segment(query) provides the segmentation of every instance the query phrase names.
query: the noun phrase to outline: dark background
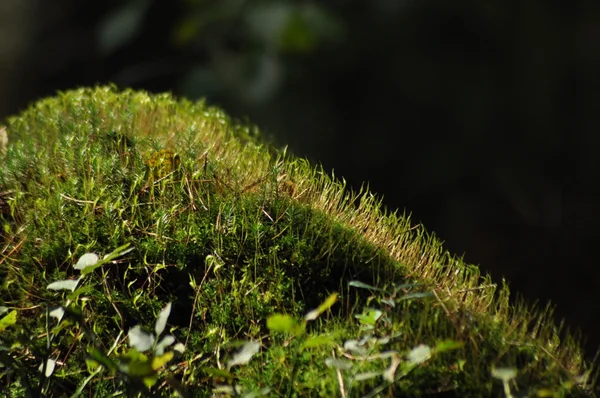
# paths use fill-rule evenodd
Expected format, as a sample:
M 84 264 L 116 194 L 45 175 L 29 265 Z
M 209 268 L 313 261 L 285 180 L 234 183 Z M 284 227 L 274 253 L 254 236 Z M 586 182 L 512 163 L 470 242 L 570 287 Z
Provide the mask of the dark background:
M 282 145 L 288 145 L 293 153 L 323 164 L 357 188 L 364 182 L 383 196 L 388 207 L 412 212 L 414 222 L 421 222 L 446 242 L 446 248 L 491 273 L 496 281 L 505 276 L 513 289 L 529 299 L 555 302 L 557 315 L 588 336 L 588 355 L 593 355 L 600 342 L 600 272 L 597 259 L 598 229 L 600 218 L 600 170 L 597 153 L 600 147 L 600 1 L 485 0 L 426 1 L 390 0 L 302 1 L 266 0 L 171 1 L 145 0 L 86 2 L 74 0 L 1 0 L 0 5 L 0 118 L 16 113 L 38 98 L 78 86 L 114 82 L 120 87 L 142 88 L 155 92 L 168 91 L 191 98 L 204 97 L 236 117 L 248 118 Z

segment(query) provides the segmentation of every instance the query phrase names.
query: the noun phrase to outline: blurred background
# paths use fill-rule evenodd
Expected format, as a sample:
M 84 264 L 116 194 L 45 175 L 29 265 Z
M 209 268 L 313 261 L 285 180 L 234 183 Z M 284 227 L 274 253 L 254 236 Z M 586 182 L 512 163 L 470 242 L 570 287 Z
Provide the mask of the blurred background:
M 387 207 L 408 212 L 446 243 L 446 248 L 493 275 L 494 280 L 509 279 L 512 290 L 531 300 L 555 303 L 557 317 L 587 335 L 588 356 L 594 355 L 600 342 L 600 268 L 598 261 L 600 210 L 600 1 L 419 0 L 340 0 L 336 1 L 246 0 L 109 0 L 95 3 L 72 0 L 1 0 L 0 5 L 0 119 L 16 113 L 38 98 L 73 87 L 107 83 L 194 98 L 204 97 L 237 118 L 251 120 L 280 145 L 288 145 L 292 152 L 320 163 L 357 189 L 364 182 L 383 197 Z

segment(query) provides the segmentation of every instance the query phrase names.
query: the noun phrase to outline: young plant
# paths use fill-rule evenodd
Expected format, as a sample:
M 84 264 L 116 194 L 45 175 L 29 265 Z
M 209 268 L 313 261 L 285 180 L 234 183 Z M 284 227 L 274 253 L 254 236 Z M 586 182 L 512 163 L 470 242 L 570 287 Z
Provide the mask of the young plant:
M 147 333 L 138 325 L 130 329 L 128 333 L 129 342 L 132 347 L 126 354 L 114 359 L 110 357 L 120 339 L 120 335 L 116 338 L 113 347 L 106 353 L 98 343 L 96 334 L 84 323 L 82 302 L 86 293 L 90 292 L 94 286 L 90 281 L 89 277 L 93 271 L 132 251 L 127 243 L 101 259 L 94 253 L 85 253 L 73 267 L 81 273 L 79 278 L 54 281 L 47 286 L 47 290 L 60 291 L 67 291 L 63 305 L 46 309 L 46 351 L 37 361 L 41 362 L 37 369 L 39 382 L 37 386 L 31 385 L 27 366 L 10 353 L 23 345 L 33 345 L 33 341 L 27 338 L 25 333 L 21 333 L 18 339 L 12 342 L 0 340 L 0 367 L 8 367 L 17 373 L 26 390 L 27 396 L 34 397 L 46 394 L 57 366 L 57 356 L 53 352 L 56 341 L 60 337 L 60 332 L 76 324 L 82 328 L 91 344 L 87 349 L 89 357 L 86 361 L 91 375 L 84 380 L 73 395 L 73 397 L 80 395 L 85 387 L 104 367 L 113 373 L 117 373 L 127 377 L 129 384 L 129 390 L 137 392 L 144 389 L 140 386 L 150 388 L 158 382 L 159 372 L 174 357 L 174 351 L 165 350 L 175 342 L 175 336 L 168 334 L 158 341 L 158 337 L 164 332 L 171 309 L 171 303 L 167 304 L 159 314 L 155 324 L 155 334 Z M 17 310 L 8 311 L 7 307 L 1 307 L 0 314 L 9 312 L 0 319 L 0 334 L 10 327 L 17 327 Z M 166 381 L 183 397 L 183 387 L 169 377 Z M 184 352 L 183 344 L 176 344 L 173 349 L 178 352 Z M 51 326 L 51 318 L 55 318 L 57 325 Z M 151 350 L 149 356 L 143 353 Z
M 80 298 L 94 288 L 92 284 L 86 284 L 89 280 L 88 276 L 94 270 L 133 250 L 126 245 L 120 247 L 100 260 L 96 254 L 90 253 L 83 254 L 75 265 L 75 269 L 81 271 L 81 276 L 76 279 L 62 280 L 50 283 L 47 287 L 48 290 L 59 291 L 70 291 L 65 298 L 64 304 L 46 309 L 45 313 L 46 329 L 46 342 L 45 349 L 41 352 L 35 348 L 35 342 L 30 331 L 24 329 L 19 331 L 12 341 L 3 341 L 4 334 L 0 336 L 0 366 L 6 366 L 15 371 L 25 389 L 27 396 L 35 397 L 46 394 L 57 365 L 57 356 L 53 353 L 56 341 L 60 337 L 60 332 L 76 324 L 83 328 L 86 334 L 92 342 L 97 342 L 94 334 L 85 324 L 82 314 L 83 310 Z M 39 364 L 37 369 L 38 375 L 35 379 L 39 380 L 38 385 L 33 385 L 29 376 L 31 370 L 29 366 L 16 355 L 17 350 L 23 347 L 38 355 L 33 360 Z M 12 310 L 0 320 L 0 332 L 4 332 L 9 327 L 18 328 L 18 310 Z M 51 318 L 56 319 L 57 325 L 51 326 Z M 3 307 L 1 312 L 5 312 L 7 308 Z
M 368 306 L 363 309 L 362 313 L 354 315 L 359 323 L 360 339 L 347 339 L 339 351 L 342 358 L 331 357 L 326 360 L 327 366 L 335 369 L 338 375 L 340 394 L 345 397 L 350 394 L 358 383 L 374 379 L 382 379 L 383 383 L 371 390 L 365 397 L 371 397 L 378 396 L 381 392 L 397 383 L 419 366 L 426 366 L 426 362 L 436 355 L 460 348 L 463 344 L 450 340 L 438 341 L 433 348 L 425 344 L 419 344 L 408 350 L 385 349 L 391 342 L 400 337 L 400 333 L 394 333 L 393 326 L 393 315 L 389 312 L 398 304 L 403 302 L 431 297 L 431 293 L 420 291 L 409 291 L 420 286 L 419 284 L 405 284 L 394 286 L 390 293 L 385 289 L 372 286 L 359 281 L 351 281 L 348 286 L 365 289 L 380 295 L 369 296 L 367 303 L 374 301 L 384 305 L 379 308 Z M 389 366 L 383 368 L 376 363 L 389 360 Z M 368 371 L 362 371 L 366 367 Z M 343 374 L 349 375 L 343 378 Z
M 560 333 L 549 311 L 509 300 L 509 289 L 445 250 L 440 241 L 407 216 L 385 209 L 378 197 L 365 188 L 357 192 L 322 169 L 268 145 L 253 126 L 235 123 L 221 110 L 196 102 L 112 87 L 75 89 L 38 102 L 5 124 L 10 143 L 0 158 L 0 305 L 7 307 L 0 316 L 1 390 L 11 396 L 70 396 L 75 390 L 100 397 L 121 393 L 123 380 L 132 394 L 153 394 L 166 396 L 172 391 L 159 388 L 176 373 L 192 396 L 210 395 L 212 386 L 206 383 L 206 369 L 213 369 L 218 382 L 236 380 L 231 396 L 241 390 L 259 393 L 265 388 L 288 394 L 332 396 L 348 394 L 363 395 L 382 385 L 398 395 L 409 396 L 444 391 L 463 397 L 502 394 L 503 384 L 491 378 L 493 366 L 518 369 L 508 386 L 535 395 L 564 391 L 565 396 L 593 397 L 597 367 L 584 358 L 580 343 L 571 333 Z M 62 275 L 64 258 L 86 242 L 115 246 L 129 240 L 137 247 L 135 260 L 102 269 L 101 279 L 87 275 L 104 261 L 91 254 L 81 258 L 80 278 L 60 281 L 50 286 L 66 293 L 64 303 L 44 288 L 49 275 Z M 324 323 L 311 321 L 319 311 L 300 321 L 307 308 L 319 307 L 318 297 L 358 278 L 373 286 L 385 281 L 394 288 L 374 290 L 369 302 L 356 305 L 350 294 L 339 302 L 341 309 Z M 199 353 L 164 370 L 164 362 L 175 348 L 161 327 L 145 335 L 141 328 L 132 328 L 128 348 L 122 340 L 132 319 L 144 325 L 156 319 L 149 309 L 176 296 L 178 311 L 160 312 L 159 319 L 186 333 L 186 352 Z M 242 339 L 238 358 L 221 364 L 222 347 Z M 463 343 L 462 349 L 438 356 L 446 341 Z M 337 369 L 331 359 L 349 362 L 350 370 Z M 267 340 L 263 321 L 271 315 L 268 324 L 272 329 Z M 245 363 L 260 348 L 260 359 Z M 38 315 L 45 307 L 45 320 Z

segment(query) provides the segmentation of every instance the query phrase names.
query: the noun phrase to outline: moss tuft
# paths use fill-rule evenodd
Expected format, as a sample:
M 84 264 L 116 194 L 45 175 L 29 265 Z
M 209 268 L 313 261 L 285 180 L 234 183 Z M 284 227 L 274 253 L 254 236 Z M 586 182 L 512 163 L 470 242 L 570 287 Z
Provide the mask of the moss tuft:
M 33 378 L 48 396 L 71 395 L 78 387 L 102 397 L 124 387 L 107 374 L 90 383 L 88 357 L 92 346 L 116 357 L 128 350 L 121 336 L 136 324 L 151 324 L 166 302 L 174 303 L 167 329 L 187 347 L 183 358 L 169 366 L 169 386 L 175 379 L 195 397 L 217 391 L 215 383 L 258 393 L 265 390 L 315 396 L 384 394 L 414 396 L 449 392 L 457 396 L 502 396 L 507 390 L 497 369 L 516 369 L 508 387 L 537 396 L 593 396 L 596 369 L 583 359 L 579 342 L 569 334 L 561 342 L 549 308 L 542 309 L 521 303 L 511 307 L 507 285 L 496 286 L 486 274 L 444 251 L 439 241 L 405 216 L 386 210 L 378 198 L 366 190 L 352 192 L 339 180 L 301 159 L 271 148 L 254 128 L 233 122 L 221 110 L 196 102 L 111 87 L 95 87 L 64 92 L 36 103 L 20 115 L 9 119 L 6 129 L 10 140 L 0 166 L 1 280 L 0 305 L 17 311 L 19 321 L 1 337 L 16 342 L 27 330 L 29 348 L 14 345 L 6 358 L 36 375 L 40 356 L 60 359 L 52 381 L 40 375 Z M 85 252 L 107 253 L 129 242 L 136 250 L 90 274 L 90 287 L 74 299 L 81 313 L 79 320 L 52 330 L 44 317 L 46 307 L 61 304 L 56 292 L 45 289 L 52 281 L 71 279 L 79 274 L 72 266 Z M 317 322 L 308 324 L 308 333 L 318 334 L 320 339 L 280 338 L 265 323 L 274 314 L 287 314 L 296 320 L 322 304 L 334 291 L 340 294 L 338 302 Z M 227 347 L 239 338 L 261 342 L 262 353 L 245 366 L 225 369 L 222 358 L 230 353 Z M 0 387 L 16 397 L 23 388 L 10 371 L 0 374 Z M 44 336 L 51 332 L 58 336 L 50 352 L 45 345 Z M 359 344 L 371 354 L 360 355 Z M 339 364 L 347 360 L 352 371 Z

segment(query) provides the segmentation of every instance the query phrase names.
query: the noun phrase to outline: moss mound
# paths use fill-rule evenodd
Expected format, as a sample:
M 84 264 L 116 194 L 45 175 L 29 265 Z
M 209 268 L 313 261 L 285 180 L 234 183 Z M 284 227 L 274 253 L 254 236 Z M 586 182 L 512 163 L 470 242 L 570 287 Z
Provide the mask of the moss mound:
M 594 366 L 584 361 L 578 342 L 567 333 L 561 342 L 549 308 L 541 310 L 522 304 L 509 307 L 507 286 L 495 286 L 489 277 L 444 251 L 438 241 L 403 215 L 387 212 L 369 191 L 350 192 L 340 180 L 263 142 L 255 128 L 234 123 L 221 110 L 164 95 L 101 87 L 65 92 L 35 104 L 6 124 L 9 144 L 0 157 L 0 221 L 2 225 L 0 267 L 0 336 L 1 388 L 13 396 L 41 393 L 51 397 L 81 393 L 107 396 L 119 390 L 134 395 L 147 390 L 158 396 L 170 396 L 173 390 L 190 396 L 254 394 L 326 396 L 442 396 L 506 396 L 511 391 L 534 396 L 593 396 Z M 166 329 L 185 350 L 182 354 L 153 351 L 142 356 L 124 336 L 136 325 L 151 326 L 166 303 L 172 303 Z M 86 285 L 72 293 L 47 289 L 52 282 L 76 279 L 81 271 L 72 267 L 84 253 L 108 253 L 128 243 L 133 250 L 102 265 L 86 275 Z M 235 351 L 237 341 L 258 343 L 261 351 L 245 355 Z M 152 364 L 142 376 L 132 371 L 134 361 Z M 56 320 L 47 310 L 61 306 L 70 316 Z

